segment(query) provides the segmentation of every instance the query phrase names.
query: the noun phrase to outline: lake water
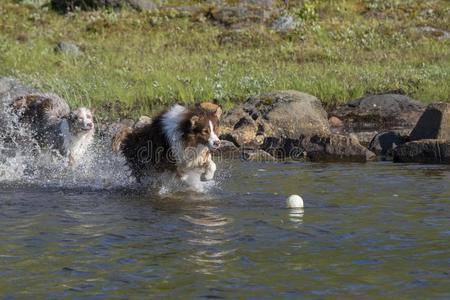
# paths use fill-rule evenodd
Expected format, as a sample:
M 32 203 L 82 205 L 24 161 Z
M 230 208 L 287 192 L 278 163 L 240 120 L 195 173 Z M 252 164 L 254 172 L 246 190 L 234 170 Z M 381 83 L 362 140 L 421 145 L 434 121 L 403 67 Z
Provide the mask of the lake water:
M 72 174 L 62 170 L 42 176 L 41 169 L 30 171 L 17 167 L 19 158 L 12 161 L 4 160 L 0 167 L 0 298 L 10 299 L 37 298 L 87 298 L 91 299 L 132 298 L 154 299 L 158 298 L 269 299 L 274 298 L 303 299 L 450 299 L 450 166 L 400 165 L 389 163 L 349 164 L 267 163 L 224 161 L 219 163 L 218 180 L 203 193 L 144 189 L 133 183 L 121 168 L 123 161 L 107 159 L 91 169 Z M 300 194 L 305 202 L 305 210 L 285 209 L 285 198 L 291 194 Z

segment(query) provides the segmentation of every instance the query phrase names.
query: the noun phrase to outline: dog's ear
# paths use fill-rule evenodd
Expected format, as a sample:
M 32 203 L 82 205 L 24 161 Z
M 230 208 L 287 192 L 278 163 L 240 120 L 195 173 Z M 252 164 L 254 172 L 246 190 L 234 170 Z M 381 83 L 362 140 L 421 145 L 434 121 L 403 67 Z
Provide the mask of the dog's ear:
M 193 115 L 190 120 L 191 126 L 192 127 L 194 127 L 199 120 L 199 117 L 197 115 Z
M 203 102 L 196 105 L 198 106 L 196 107 L 200 108 L 205 111 L 213 113 L 219 120 L 222 114 L 222 109 L 218 104 L 210 102 Z

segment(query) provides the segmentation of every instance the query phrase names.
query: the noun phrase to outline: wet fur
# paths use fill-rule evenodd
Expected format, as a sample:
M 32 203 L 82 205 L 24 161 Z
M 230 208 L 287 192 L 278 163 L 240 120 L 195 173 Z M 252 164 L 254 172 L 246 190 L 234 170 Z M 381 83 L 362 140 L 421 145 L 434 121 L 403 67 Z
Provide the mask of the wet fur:
M 78 108 L 72 112 L 64 100 L 53 94 L 33 94 L 15 99 L 11 105 L 13 110 L 19 117 L 19 122 L 28 126 L 32 132 L 34 137 L 41 148 L 56 150 L 59 154 L 68 157 L 70 166 L 76 164 L 81 158 L 92 141 L 95 131 L 92 116 L 92 112 L 86 108 Z
M 211 108 L 207 109 L 200 105 L 191 110 L 185 108 L 181 106 L 174 106 L 158 115 L 152 123 L 136 129 L 131 132 L 122 131 L 113 143 L 121 145 L 121 149 L 133 174 L 137 179 L 155 172 L 172 171 L 182 178 L 189 169 L 204 169 L 206 180 L 211 180 L 215 170 L 215 165 L 212 161 L 208 144 L 212 135 L 216 136 L 219 133 L 211 133 L 211 127 L 218 131 L 221 109 L 216 105 L 212 104 Z

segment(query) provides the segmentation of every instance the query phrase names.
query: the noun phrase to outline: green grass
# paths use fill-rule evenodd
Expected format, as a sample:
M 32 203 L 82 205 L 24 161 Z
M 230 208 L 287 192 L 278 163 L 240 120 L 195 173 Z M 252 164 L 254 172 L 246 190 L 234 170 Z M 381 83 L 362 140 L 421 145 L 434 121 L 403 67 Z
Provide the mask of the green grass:
M 201 18 L 184 16 L 171 12 L 137 12 L 132 10 L 76 12 L 64 15 L 53 12 L 39 0 L 2 0 L 0 4 L 0 76 L 14 76 L 42 90 L 55 92 L 68 100 L 72 106 L 85 105 L 96 107 L 103 118 L 132 117 L 151 113 L 173 102 L 191 103 L 200 100 L 215 99 L 227 109 L 248 96 L 262 92 L 286 89 L 295 89 L 315 95 L 330 107 L 369 93 L 399 91 L 426 103 L 437 101 L 450 101 L 450 41 L 440 40 L 435 36 L 419 32 L 416 27 L 428 25 L 450 32 L 450 3 L 445 0 L 418 1 L 412 0 L 307 1 L 306 7 L 301 1 L 292 1 L 288 13 L 303 20 L 303 26 L 288 34 L 276 33 L 262 25 L 254 25 L 242 31 L 235 31 Z M 60 41 L 72 41 L 84 48 L 84 55 L 77 57 L 54 52 L 54 47 Z

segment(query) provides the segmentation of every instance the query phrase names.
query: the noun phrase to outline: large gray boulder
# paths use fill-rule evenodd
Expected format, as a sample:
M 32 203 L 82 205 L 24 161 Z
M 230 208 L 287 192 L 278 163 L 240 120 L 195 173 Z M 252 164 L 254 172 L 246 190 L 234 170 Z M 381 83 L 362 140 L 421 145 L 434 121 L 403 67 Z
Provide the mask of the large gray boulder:
M 377 159 L 376 155 L 360 144 L 358 140 L 350 136 L 336 135 L 331 135 L 327 137 L 313 137 L 306 140 L 305 147 L 307 157 L 313 161 L 342 161 L 365 162 Z
M 446 103 L 435 103 L 428 106 L 410 135 L 411 140 L 431 139 L 450 140 L 450 104 Z
M 394 149 L 394 154 L 393 158 L 394 162 L 403 163 L 420 163 L 443 164 L 450 164 L 450 141 L 432 139 L 413 141 L 405 144 Z
M 251 97 L 245 102 L 228 113 L 224 116 L 221 122 L 225 139 L 230 140 L 239 146 L 251 144 L 260 145 L 266 137 L 297 139 L 303 136 L 310 136 L 315 135 L 328 136 L 330 132 L 327 115 L 320 102 L 316 97 L 297 91 L 280 91 Z
M 318 99 L 311 95 L 296 91 L 280 91 L 251 97 L 243 104 L 243 110 L 261 126 L 266 136 L 286 138 L 298 138 L 303 135 L 329 135 L 330 131 L 326 113 Z
M 258 146 L 262 142 L 263 138 L 261 135 L 258 135 L 258 126 L 256 122 L 248 115 L 244 115 L 234 123 L 229 128 L 224 130 L 222 135 L 223 139 L 233 142 L 237 146 Z
M 330 116 L 336 117 L 343 121 L 344 125 L 344 130 L 348 132 L 380 131 L 401 130 L 412 130 L 421 115 L 425 109 L 424 105 L 404 95 L 396 94 L 382 94 L 380 95 L 373 95 L 360 98 L 350 102 L 345 105 L 341 106 L 330 112 Z
M 248 98 L 245 102 L 224 116 L 222 124 L 224 134 L 221 138 L 231 141 L 239 147 L 258 146 L 263 150 L 278 158 L 285 158 L 302 159 L 306 157 L 313 161 L 355 161 L 364 162 L 375 158 L 375 154 L 360 144 L 357 137 L 331 134 L 326 113 L 320 102 L 316 97 L 297 91 L 280 91 L 278 92 L 268 93 Z

